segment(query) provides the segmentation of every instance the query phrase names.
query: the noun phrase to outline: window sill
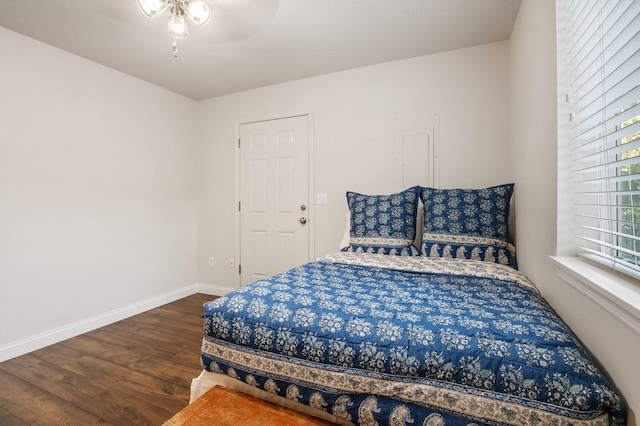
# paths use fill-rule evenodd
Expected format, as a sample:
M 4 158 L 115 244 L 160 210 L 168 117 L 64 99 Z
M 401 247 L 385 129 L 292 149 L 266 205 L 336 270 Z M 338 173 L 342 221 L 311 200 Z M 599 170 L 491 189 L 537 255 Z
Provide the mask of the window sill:
M 550 257 L 557 266 L 557 273 L 559 277 L 601 306 L 640 335 L 640 285 L 628 279 L 603 268 L 597 266 L 577 257 L 555 257 Z

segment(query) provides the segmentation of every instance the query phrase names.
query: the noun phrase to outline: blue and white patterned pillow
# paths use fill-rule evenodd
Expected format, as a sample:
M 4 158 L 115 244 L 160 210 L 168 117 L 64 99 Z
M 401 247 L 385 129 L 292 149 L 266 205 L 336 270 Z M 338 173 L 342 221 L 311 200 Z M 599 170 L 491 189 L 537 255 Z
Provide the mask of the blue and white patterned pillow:
M 416 234 L 416 223 L 418 200 L 420 187 L 416 186 L 399 193 L 388 195 L 365 195 L 353 192 L 346 192 L 347 200 L 350 212 L 350 235 L 349 246 L 342 250 L 344 251 L 378 253 L 382 254 L 414 256 L 419 255 L 419 251 L 413 244 Z
M 430 257 L 462 258 L 480 260 L 504 264 L 517 268 L 515 256 L 508 243 L 509 230 L 508 223 L 511 196 L 514 188 L 513 183 L 481 189 L 445 189 L 421 188 L 420 197 L 424 206 L 424 229 L 422 237 L 421 250 L 422 255 Z

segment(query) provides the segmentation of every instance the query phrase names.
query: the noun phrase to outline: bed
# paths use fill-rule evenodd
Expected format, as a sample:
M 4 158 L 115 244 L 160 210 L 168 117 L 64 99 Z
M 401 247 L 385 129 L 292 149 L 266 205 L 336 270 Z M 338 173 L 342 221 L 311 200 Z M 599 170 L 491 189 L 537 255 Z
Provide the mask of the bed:
M 192 384 L 192 401 L 215 384 L 222 384 L 340 424 L 381 425 L 458 425 L 495 424 L 586 425 L 626 424 L 626 411 L 622 400 L 581 345 L 533 285 L 518 269 L 514 253 L 508 242 L 508 213 L 513 184 L 475 190 L 444 190 L 416 187 L 386 197 L 346 193 L 350 211 L 350 245 L 343 250 L 246 286 L 206 304 L 201 358 L 204 371 Z M 425 213 L 421 232 L 415 222 L 420 199 Z M 417 248 L 415 238 L 418 232 L 421 241 Z

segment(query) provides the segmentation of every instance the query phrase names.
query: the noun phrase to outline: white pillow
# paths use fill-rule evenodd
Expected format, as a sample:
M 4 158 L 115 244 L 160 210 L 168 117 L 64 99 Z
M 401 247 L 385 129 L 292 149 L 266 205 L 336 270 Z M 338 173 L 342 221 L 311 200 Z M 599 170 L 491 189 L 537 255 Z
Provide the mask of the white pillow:
M 350 210 L 347 209 L 345 217 L 346 217 L 346 223 L 344 233 L 342 239 L 340 243 L 339 248 L 340 251 L 344 248 L 349 246 L 350 238 Z

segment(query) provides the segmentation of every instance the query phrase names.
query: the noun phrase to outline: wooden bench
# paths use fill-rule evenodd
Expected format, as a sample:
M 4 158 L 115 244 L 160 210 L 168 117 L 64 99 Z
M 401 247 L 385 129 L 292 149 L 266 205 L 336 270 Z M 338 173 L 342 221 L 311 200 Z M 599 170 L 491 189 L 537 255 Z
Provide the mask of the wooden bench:
M 332 423 L 284 408 L 222 386 L 215 386 L 194 402 L 183 409 L 165 423 L 164 426 L 173 426 L 184 425 L 195 426 L 202 425 L 239 426 L 304 426 L 331 425 Z

